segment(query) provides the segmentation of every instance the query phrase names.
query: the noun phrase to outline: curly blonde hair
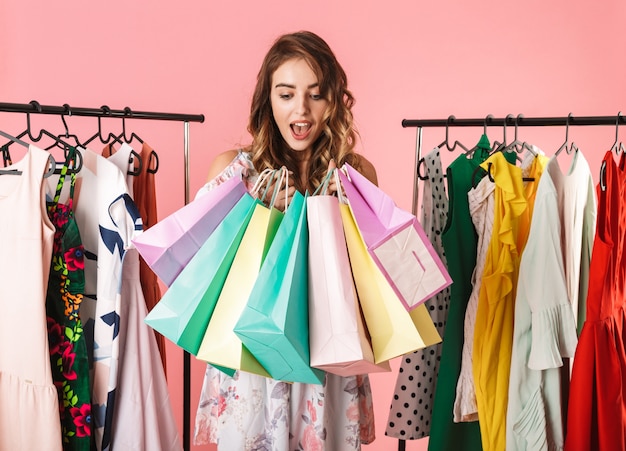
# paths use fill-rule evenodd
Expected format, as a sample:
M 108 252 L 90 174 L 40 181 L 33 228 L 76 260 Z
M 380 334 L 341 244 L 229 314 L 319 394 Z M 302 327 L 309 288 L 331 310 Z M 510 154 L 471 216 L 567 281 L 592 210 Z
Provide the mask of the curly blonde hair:
M 296 188 L 302 192 L 306 190 L 312 191 L 320 184 L 326 173 L 330 160 L 334 159 L 338 167 L 346 163 L 360 170 L 360 157 L 354 151 L 357 133 L 353 123 L 352 107 L 355 101 L 352 94 L 347 87 L 347 76 L 327 43 L 315 33 L 305 31 L 282 35 L 274 43 L 265 57 L 257 77 L 257 82 L 253 96 L 248 128 L 253 140 L 247 150 L 252 154 L 252 161 L 257 171 L 284 166 L 297 173 L 298 165 L 273 118 L 270 96 L 272 75 L 285 62 L 292 59 L 302 59 L 307 62 L 317 77 L 321 96 L 327 99 L 328 106 L 323 118 L 324 128 L 318 139 L 314 143 L 305 186 L 301 186 L 301 178 L 295 177 Z

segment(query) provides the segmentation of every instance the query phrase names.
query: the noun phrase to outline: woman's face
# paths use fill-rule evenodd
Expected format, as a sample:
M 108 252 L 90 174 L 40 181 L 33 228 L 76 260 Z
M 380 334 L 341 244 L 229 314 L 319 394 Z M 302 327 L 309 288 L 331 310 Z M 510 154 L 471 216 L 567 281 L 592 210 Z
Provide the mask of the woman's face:
M 283 138 L 291 149 L 298 152 L 311 153 L 313 144 L 323 131 L 323 116 L 329 102 L 320 96 L 320 91 L 317 77 L 306 61 L 302 59 L 290 59 L 277 68 L 272 77 L 271 96 L 271 104 L 274 118 Z

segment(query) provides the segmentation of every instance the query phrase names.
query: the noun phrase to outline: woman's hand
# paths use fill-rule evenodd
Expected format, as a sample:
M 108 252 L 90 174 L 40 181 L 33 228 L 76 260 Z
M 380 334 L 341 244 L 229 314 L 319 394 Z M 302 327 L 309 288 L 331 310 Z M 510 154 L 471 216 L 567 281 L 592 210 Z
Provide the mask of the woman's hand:
M 342 189 L 341 193 L 344 194 L 343 188 L 341 185 L 338 177 L 332 176 L 329 182 L 326 194 L 329 195 L 336 195 L 338 189 Z M 337 169 L 335 161 L 331 159 L 328 168 L 328 172 Z
M 266 192 L 265 197 L 262 199 L 267 207 L 271 207 L 272 199 L 274 199 L 274 207 L 280 211 L 284 211 L 290 203 L 296 191 L 294 180 L 293 173 L 283 168 L 284 173 L 278 171 L 275 177 L 271 179 L 267 192 L 264 186 L 259 190 L 260 194 L 264 194 Z

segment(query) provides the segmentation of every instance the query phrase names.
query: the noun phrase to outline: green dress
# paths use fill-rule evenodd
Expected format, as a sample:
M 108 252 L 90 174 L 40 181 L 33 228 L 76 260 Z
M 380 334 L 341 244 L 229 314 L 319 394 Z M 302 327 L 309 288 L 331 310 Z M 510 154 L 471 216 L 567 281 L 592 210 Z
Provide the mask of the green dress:
M 85 280 L 84 275 L 83 245 L 75 218 L 72 205 L 76 173 L 71 173 L 70 195 L 66 205 L 59 200 L 69 166 L 75 158 L 75 149 L 70 149 L 65 164 L 62 168 L 54 199 L 47 202 L 48 215 L 56 230 L 53 239 L 53 250 L 46 302 L 47 322 L 52 375 L 59 394 L 59 403 L 64 451 L 89 450 L 91 442 L 91 401 L 89 385 L 89 369 L 86 344 L 79 314 L 79 309 L 83 296 Z
M 432 420 L 428 447 L 429 451 L 482 450 L 480 431 L 478 422 L 454 423 L 453 418 L 453 407 L 456 394 L 456 386 L 460 372 L 464 335 L 464 324 L 465 312 L 472 288 L 471 279 L 477 256 L 477 237 L 470 214 L 467 193 L 484 175 L 484 171 L 478 170 L 479 164 L 489 156 L 490 147 L 488 139 L 483 134 L 470 159 L 463 153 L 449 165 L 446 172 L 448 186 L 449 206 L 447 221 L 442 237 L 443 246 L 447 260 L 447 267 L 452 280 L 449 309 L 442 346 L 442 351 L 432 413 Z

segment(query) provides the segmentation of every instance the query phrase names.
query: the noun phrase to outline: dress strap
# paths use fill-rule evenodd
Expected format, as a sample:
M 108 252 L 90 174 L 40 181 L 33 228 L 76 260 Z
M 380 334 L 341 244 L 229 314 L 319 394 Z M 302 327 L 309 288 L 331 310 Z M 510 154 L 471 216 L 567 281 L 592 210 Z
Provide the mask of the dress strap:
M 56 210 L 64 184 L 65 179 L 69 170 L 70 180 L 70 190 L 68 202 L 68 205 L 71 210 L 73 203 L 73 199 L 76 177 L 76 171 L 69 169 L 76 167 L 77 161 L 76 156 L 77 152 L 76 148 L 71 146 L 67 152 L 66 158 L 64 163 L 60 170 L 60 174 L 53 200 L 53 204 L 51 207 L 51 211 Z

